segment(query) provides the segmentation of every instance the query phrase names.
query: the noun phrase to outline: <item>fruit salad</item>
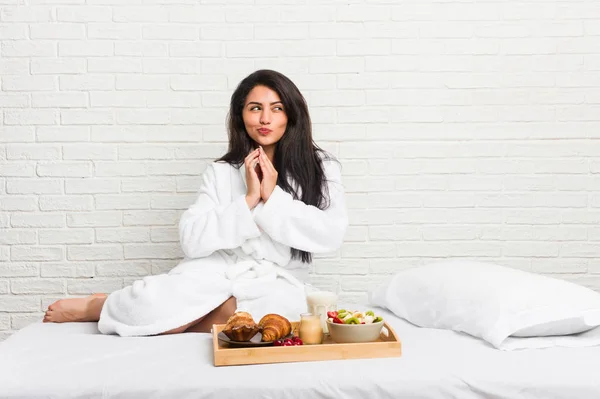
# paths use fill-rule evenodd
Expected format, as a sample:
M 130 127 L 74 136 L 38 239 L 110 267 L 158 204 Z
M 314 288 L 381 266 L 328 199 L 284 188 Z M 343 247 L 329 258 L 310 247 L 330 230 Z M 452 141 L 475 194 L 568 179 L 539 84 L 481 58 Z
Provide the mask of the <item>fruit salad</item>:
M 353 311 L 342 309 L 338 311 L 333 311 L 327 312 L 328 320 L 330 322 L 340 324 L 370 324 L 379 322 L 383 320 L 383 318 L 375 315 L 373 311 L 369 310 L 365 312 Z

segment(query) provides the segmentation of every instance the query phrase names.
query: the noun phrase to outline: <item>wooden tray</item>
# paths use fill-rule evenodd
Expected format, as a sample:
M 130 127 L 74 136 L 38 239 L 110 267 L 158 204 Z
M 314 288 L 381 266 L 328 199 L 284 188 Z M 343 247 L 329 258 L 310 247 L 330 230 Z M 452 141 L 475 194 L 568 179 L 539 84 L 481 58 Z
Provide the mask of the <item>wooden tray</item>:
M 384 322 L 384 327 L 378 341 L 366 343 L 334 343 L 327 334 L 323 344 L 317 345 L 285 346 L 277 347 L 273 346 L 241 348 L 231 348 L 225 343 L 220 342 L 217 336 L 224 328 L 225 324 L 213 324 L 213 349 L 215 366 L 223 366 L 276 363 L 334 360 L 397 357 L 401 356 L 401 343 L 395 332 L 388 324 Z M 292 330 L 296 336 L 299 322 L 292 322 Z M 388 335 L 384 334 L 387 328 Z

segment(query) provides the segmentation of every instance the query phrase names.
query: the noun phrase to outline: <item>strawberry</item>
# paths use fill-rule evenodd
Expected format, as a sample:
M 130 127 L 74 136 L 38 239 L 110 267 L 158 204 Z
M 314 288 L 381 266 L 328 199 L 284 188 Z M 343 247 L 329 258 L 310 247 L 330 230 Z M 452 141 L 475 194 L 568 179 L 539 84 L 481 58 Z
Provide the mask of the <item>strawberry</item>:
M 345 324 L 343 320 L 339 319 L 336 315 L 336 317 L 333 317 L 333 323 L 341 324 Z
M 336 311 L 329 311 L 328 313 L 327 311 L 327 316 L 331 318 L 336 318 L 338 316 L 338 312 Z

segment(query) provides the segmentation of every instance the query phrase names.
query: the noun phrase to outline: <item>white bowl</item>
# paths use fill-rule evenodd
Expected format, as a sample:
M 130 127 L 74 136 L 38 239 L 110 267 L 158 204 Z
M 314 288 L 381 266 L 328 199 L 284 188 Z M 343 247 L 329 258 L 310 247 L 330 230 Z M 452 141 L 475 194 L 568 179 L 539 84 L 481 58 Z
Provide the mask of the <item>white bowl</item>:
M 340 324 L 331 322 L 327 319 L 327 324 L 330 336 L 334 342 L 341 343 L 373 342 L 379 339 L 384 323 L 384 321 L 380 321 L 375 323 L 363 324 Z

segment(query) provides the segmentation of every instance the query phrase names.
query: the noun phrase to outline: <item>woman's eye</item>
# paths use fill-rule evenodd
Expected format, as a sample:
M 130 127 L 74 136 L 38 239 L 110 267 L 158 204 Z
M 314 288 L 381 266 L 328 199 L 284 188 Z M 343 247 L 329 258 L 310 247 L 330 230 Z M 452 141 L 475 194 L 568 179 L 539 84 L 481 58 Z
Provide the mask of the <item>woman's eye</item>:
M 252 111 L 259 110 L 260 108 L 258 106 L 254 106 L 249 109 Z
M 277 106 L 279 107 L 274 107 L 274 110 L 281 111 L 283 111 L 283 107 L 281 107 Z

